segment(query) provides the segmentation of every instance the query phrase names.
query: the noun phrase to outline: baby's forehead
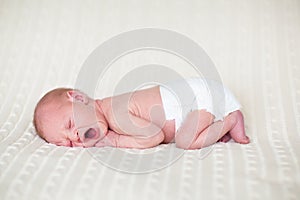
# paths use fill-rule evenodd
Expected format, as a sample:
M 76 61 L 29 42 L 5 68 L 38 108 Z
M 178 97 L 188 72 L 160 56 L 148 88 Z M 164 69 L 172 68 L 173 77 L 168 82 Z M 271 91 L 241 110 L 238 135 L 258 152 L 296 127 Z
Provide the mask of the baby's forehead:
M 41 112 L 40 113 L 45 116 L 45 115 L 49 117 L 56 117 L 63 116 L 65 111 L 66 112 L 72 109 L 72 106 L 67 106 L 69 105 L 60 98 L 53 98 L 55 99 L 51 99 L 51 101 L 44 102 L 41 106 L 40 109 Z
M 42 109 L 45 110 L 55 110 L 63 106 L 62 104 L 63 100 L 61 98 L 57 97 L 54 97 L 50 99 L 49 100 L 44 102 L 41 106 Z
M 70 106 L 68 107 L 67 105 L 56 103 L 50 103 L 46 105 L 45 106 L 42 116 L 41 117 L 44 127 L 48 129 L 48 128 L 52 127 L 52 128 L 56 127 L 57 128 L 62 127 L 69 119 L 72 115 L 72 107 Z

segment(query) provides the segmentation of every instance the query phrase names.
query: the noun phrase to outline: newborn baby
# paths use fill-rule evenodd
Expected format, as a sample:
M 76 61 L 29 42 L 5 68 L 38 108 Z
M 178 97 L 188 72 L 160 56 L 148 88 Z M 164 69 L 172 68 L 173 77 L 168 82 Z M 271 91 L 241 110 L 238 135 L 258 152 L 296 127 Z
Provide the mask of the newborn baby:
M 156 146 L 162 143 L 168 143 L 175 142 L 176 147 L 186 149 L 196 149 L 206 147 L 219 141 L 226 142 L 233 138 L 236 142 L 244 144 L 249 143 L 249 139 L 245 134 L 243 116 L 240 110 L 240 105 L 228 89 L 215 81 L 198 78 L 190 78 L 184 80 L 172 82 L 168 84 L 156 86 L 102 99 L 94 100 L 82 92 L 74 89 L 62 88 L 55 89 L 47 93 L 38 103 L 35 109 L 34 116 L 34 125 L 39 135 L 48 142 L 58 145 L 72 147 L 78 146 L 83 147 L 100 147 L 109 146 L 125 148 L 148 148 Z

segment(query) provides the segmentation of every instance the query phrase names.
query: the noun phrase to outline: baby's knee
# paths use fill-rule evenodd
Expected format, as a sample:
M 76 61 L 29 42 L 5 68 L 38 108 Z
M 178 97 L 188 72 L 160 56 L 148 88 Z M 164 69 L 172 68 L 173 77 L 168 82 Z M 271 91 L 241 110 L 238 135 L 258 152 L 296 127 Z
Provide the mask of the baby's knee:
M 194 142 L 189 142 L 175 141 L 175 144 L 177 148 L 188 150 L 200 149 L 204 146 L 201 145 L 198 145 L 198 146 L 193 143 Z
M 229 114 L 226 118 L 226 123 L 228 123 L 232 128 L 240 122 L 244 120 L 243 117 L 243 115 L 241 111 L 240 110 L 236 110 L 238 111 L 235 111 Z
M 184 142 L 183 142 L 179 140 L 175 140 L 175 146 L 178 148 L 182 149 L 186 149 L 186 150 L 190 148 L 191 144 Z
M 200 128 L 206 127 L 214 123 L 215 116 L 211 113 L 203 109 L 202 110 L 198 110 L 192 111 L 189 115 L 191 116 L 188 116 L 189 120 L 191 119 L 195 121 L 196 123 L 192 124 L 195 125 L 202 127 Z
M 236 110 L 238 111 L 234 111 L 234 112 L 230 114 L 233 115 L 234 119 L 237 121 L 245 120 L 244 119 L 242 112 L 240 110 Z
M 240 115 L 238 111 L 235 111 L 231 113 L 226 117 L 228 121 L 230 121 L 232 123 L 236 123 L 238 120 Z
M 178 148 L 188 150 L 188 149 L 192 149 L 192 145 L 193 145 L 194 138 L 184 137 L 176 138 L 175 136 L 175 146 Z

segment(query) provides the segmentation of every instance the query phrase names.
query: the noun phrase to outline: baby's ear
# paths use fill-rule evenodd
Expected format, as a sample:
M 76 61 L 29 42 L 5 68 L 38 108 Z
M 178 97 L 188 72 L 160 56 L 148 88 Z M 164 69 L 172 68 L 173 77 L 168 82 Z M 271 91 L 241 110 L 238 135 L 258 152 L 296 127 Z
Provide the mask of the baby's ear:
M 74 102 L 82 102 L 80 103 L 88 104 L 89 100 L 88 96 L 81 92 L 76 90 L 71 90 L 67 92 L 67 97 L 69 101 Z

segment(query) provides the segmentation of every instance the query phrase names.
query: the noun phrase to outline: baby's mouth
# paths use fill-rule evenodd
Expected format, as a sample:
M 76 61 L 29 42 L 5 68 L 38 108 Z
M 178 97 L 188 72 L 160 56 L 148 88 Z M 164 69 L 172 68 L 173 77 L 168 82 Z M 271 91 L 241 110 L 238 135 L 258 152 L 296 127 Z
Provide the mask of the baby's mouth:
M 94 139 L 98 137 L 98 132 L 93 128 L 88 129 L 85 133 L 84 136 L 85 139 Z

